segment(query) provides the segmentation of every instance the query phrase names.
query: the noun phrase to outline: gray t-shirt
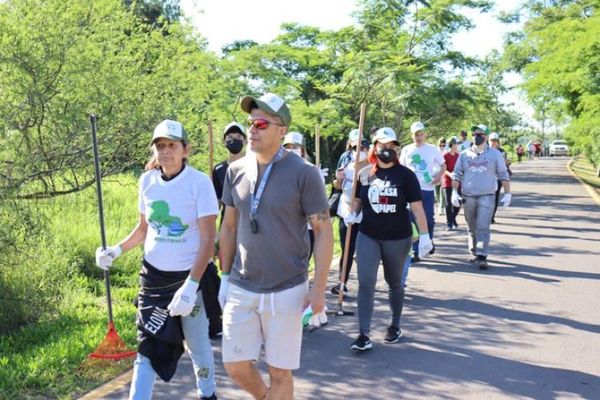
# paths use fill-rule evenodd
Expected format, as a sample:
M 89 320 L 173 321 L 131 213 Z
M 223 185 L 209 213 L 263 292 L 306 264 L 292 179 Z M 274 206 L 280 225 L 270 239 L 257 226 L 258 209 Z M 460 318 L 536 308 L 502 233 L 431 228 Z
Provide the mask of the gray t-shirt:
M 461 182 L 461 188 L 463 196 L 474 196 L 494 194 L 497 188 L 497 180 L 509 180 L 505 159 L 499 151 L 491 147 L 487 146 L 482 153 L 476 153 L 472 147 L 460 153 L 453 172 L 453 180 Z
M 231 164 L 227 172 L 223 192 L 222 200 L 225 205 L 237 208 L 237 249 L 230 276 L 229 281 L 249 291 L 261 293 L 281 291 L 305 282 L 307 278 L 309 251 L 309 240 L 307 228 L 307 216 L 328 210 L 328 202 L 323 181 L 319 170 L 293 153 L 285 152 L 282 159 L 274 163 L 257 210 L 258 233 L 252 233 L 250 226 L 251 181 L 256 173 L 256 158 L 251 153 Z

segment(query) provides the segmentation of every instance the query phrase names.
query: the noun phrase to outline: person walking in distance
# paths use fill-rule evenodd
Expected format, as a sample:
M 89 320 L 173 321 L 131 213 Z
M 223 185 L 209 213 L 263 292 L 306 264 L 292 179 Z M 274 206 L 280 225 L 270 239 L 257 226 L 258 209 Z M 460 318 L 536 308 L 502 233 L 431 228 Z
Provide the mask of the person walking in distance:
M 438 215 L 445 215 L 445 198 L 443 189 L 440 180 L 435 186 L 435 199 L 438 205 Z M 448 150 L 448 148 L 445 137 L 442 137 L 438 139 L 437 145 L 440 152 L 443 156 Z
M 350 213 L 344 218 L 347 225 L 361 222 L 357 239 L 357 261 L 359 288 L 358 299 L 359 336 L 351 345 L 352 350 L 364 351 L 373 347 L 369 336 L 374 304 L 374 296 L 379 265 L 381 261 L 384 269 L 384 276 L 389 288 L 389 299 L 391 314 L 390 322 L 384 341 L 389 344 L 398 342 L 401 336 L 400 321 L 405 294 L 402 276 L 404 263 L 408 256 L 412 241 L 412 225 L 407 207 L 408 203 L 415 216 L 420 233 L 420 245 L 421 254 L 427 254 L 432 247 L 421 199 L 422 191 L 414 172 L 399 164 L 398 157 L 399 144 L 395 132 L 387 126 L 376 131 L 374 147 L 369 152 L 369 165 L 360 170 L 355 195 Z M 359 215 L 362 210 L 362 221 Z
M 517 145 L 516 152 L 518 158 L 518 162 L 520 163 L 524 154 L 524 149 L 522 144 L 520 143 Z
M 235 121 L 231 121 L 223 130 L 223 142 L 228 151 L 229 155 L 227 159 L 214 166 L 212 173 L 212 179 L 221 212 L 220 224 L 224 216 L 224 207 L 221 200 L 225 176 L 228 166 L 234 161 L 244 156 L 244 148 L 246 144 L 246 136 L 244 127 Z M 214 340 L 222 335 L 222 311 L 218 301 L 218 293 L 220 286 L 220 277 L 214 263 L 209 263 L 206 274 L 207 279 L 203 280 L 203 295 L 209 321 L 209 337 Z
M 427 220 L 429 234 L 433 243 L 434 219 L 434 186 L 439 183 L 446 169 L 445 161 L 439 150 L 436 146 L 426 143 L 427 134 L 423 122 L 417 121 L 410 126 L 413 142 L 403 148 L 399 159 L 400 163 L 413 171 L 417 177 L 419 181 L 422 193 L 422 198 L 423 206 Z M 414 261 L 418 262 L 420 256 L 426 256 L 419 253 L 419 242 L 413 243 Z M 435 244 L 434 244 L 430 254 L 433 254 L 435 250 Z
M 510 167 L 511 163 L 508 159 L 506 151 L 501 147 L 500 148 L 500 143 L 499 134 L 493 131 L 489 136 L 489 145 L 493 148 L 499 151 L 502 155 L 505 161 L 508 173 L 510 178 L 512 174 Z M 498 179 L 497 184 L 497 188 L 495 194 L 495 198 L 494 209 L 491 222 L 492 224 L 496 223 L 495 218 L 499 202 L 501 189 L 502 189 L 502 181 Z
M 511 203 L 510 183 L 505 161 L 501 153 L 495 149 L 487 145 L 486 140 L 489 130 L 485 125 L 477 125 L 472 127 L 474 143 L 470 148 L 461 153 L 456 163 L 453 175 L 453 189 L 451 201 L 454 206 L 460 206 L 461 196 L 458 192 L 459 185 L 462 189 L 462 196 L 468 230 L 468 247 L 472 257 L 469 261 L 477 264 L 480 269 L 487 269 L 488 265 L 487 261 L 490 238 L 490 226 L 493 212 L 497 180 L 501 180 L 505 194 L 502 199 L 503 207 L 507 208 Z
M 468 135 L 465 130 L 461 130 L 460 135 L 460 139 L 458 143 L 458 151 L 459 153 L 471 147 L 472 143 L 473 142 L 468 139 Z
M 225 369 L 234 382 L 256 399 L 293 399 L 293 370 L 299 368 L 302 336 L 302 312 L 309 303 L 315 315 L 324 310 L 326 283 L 333 252 L 333 235 L 324 183 L 317 168 L 281 146 L 281 142 L 288 130 L 292 119 L 289 109 L 282 98 L 272 93 L 267 93 L 260 97 L 245 96 L 241 102 L 241 109 L 249 115 L 249 151 L 245 157 L 231 164 L 227 172 L 222 200 L 226 207 L 220 238 L 222 257 L 222 280 L 219 299 L 223 307 L 223 338 L 222 353 Z M 314 252 L 315 270 L 313 285 L 308 289 L 308 265 L 309 247 L 307 221 L 311 223 L 315 238 Z M 270 379 L 270 387 L 265 384 L 254 362 L 258 358 L 263 346 Z
M 369 149 L 369 143 L 367 139 L 363 139 L 359 145 L 358 140 L 358 130 L 354 129 L 350 132 L 349 139 L 352 151 L 351 161 L 341 168 L 336 171 L 336 177 L 333 182 L 334 188 L 342 190 L 342 192 L 336 213 L 339 217 L 339 238 L 342 256 L 344 254 L 347 229 L 344 219 L 350 212 L 351 202 L 353 198 L 352 190 L 354 175 L 354 162 L 352 162 L 358 155 L 359 159 L 359 170 L 368 164 L 367 156 Z M 351 231 L 345 275 L 343 280 L 344 284 L 343 288 L 344 292 L 348 291 L 346 284 L 347 284 L 354 259 L 356 240 L 359 229 L 359 224 L 356 224 Z M 332 294 L 339 295 L 339 286 L 335 285 L 330 290 Z M 341 277 L 343 266 L 343 257 L 339 258 L 339 273 Z
M 452 204 L 451 200 L 452 190 L 452 174 L 459 156 L 458 150 L 458 142 L 456 137 L 452 137 L 449 141 L 449 151 L 444 154 L 444 158 L 446 163 L 446 168 L 442 181 L 442 186 L 446 202 L 446 216 L 447 226 L 446 230 L 449 231 L 456 229 L 458 226 L 456 218 L 460 211 L 460 204 L 458 207 Z M 458 188 L 458 193 L 460 194 L 460 188 Z
M 212 173 L 212 179 L 216 194 L 220 204 L 221 212 L 221 221 L 224 215 L 224 207 L 221 201 L 226 172 L 231 163 L 243 157 L 245 153 L 244 149 L 247 143 L 247 139 L 245 129 L 242 125 L 234 121 L 233 121 L 224 128 L 223 135 L 223 142 L 229 153 L 227 160 L 225 160 L 214 166 Z
M 212 184 L 206 175 L 187 165 L 190 149 L 186 132 L 179 122 L 165 119 L 155 128 L 151 143 L 153 155 L 139 181 L 140 186 L 138 200 L 139 222 L 129 235 L 116 245 L 96 251 L 96 264 L 106 270 L 119 255 L 139 245 L 144 243 L 144 256 L 141 269 L 137 319 L 138 335 L 138 353 L 135 361 L 129 399 L 151 399 L 156 374 L 168 382 L 174 374 L 178 360 L 184 350 L 183 343 L 185 339 L 196 377 L 196 392 L 200 399 L 215 399 L 214 358 L 208 335 L 208 320 L 204 310 L 202 295 L 197 293 L 200 280 L 213 254 L 216 218 L 218 214 L 218 202 Z

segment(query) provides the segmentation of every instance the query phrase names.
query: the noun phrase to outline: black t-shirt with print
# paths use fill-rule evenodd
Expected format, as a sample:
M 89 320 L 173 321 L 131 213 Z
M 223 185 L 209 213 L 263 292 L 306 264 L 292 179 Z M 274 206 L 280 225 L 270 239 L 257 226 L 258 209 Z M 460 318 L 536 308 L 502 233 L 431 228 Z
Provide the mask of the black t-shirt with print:
M 363 216 L 359 231 L 377 240 L 398 240 L 412 236 L 412 226 L 406 204 L 422 200 L 420 186 L 416 175 L 409 169 L 399 164 L 386 169 L 379 168 L 374 176 L 370 176 L 371 165 L 360 170 L 360 178 L 357 184 L 357 193 L 363 205 Z

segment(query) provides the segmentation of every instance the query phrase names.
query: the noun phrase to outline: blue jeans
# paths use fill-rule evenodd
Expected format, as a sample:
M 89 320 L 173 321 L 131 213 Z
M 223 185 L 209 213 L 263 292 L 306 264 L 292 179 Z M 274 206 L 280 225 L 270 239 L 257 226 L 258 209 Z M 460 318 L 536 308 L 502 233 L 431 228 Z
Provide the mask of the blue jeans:
M 427 224 L 430 238 L 433 240 L 434 227 L 435 223 L 434 216 L 434 208 L 435 196 L 433 190 L 429 191 L 425 191 L 421 190 L 423 200 L 422 200 L 424 212 L 426 217 Z M 418 239 L 413 245 L 413 252 L 415 256 L 419 256 L 418 250 L 419 242 Z M 414 223 L 415 221 L 414 215 L 411 212 L 411 219 Z
M 189 354 L 192 360 L 196 378 L 197 393 L 198 397 L 207 396 L 211 396 L 215 391 L 214 366 L 214 357 L 212 348 L 208 334 L 208 322 L 202 298 L 202 293 L 199 291 L 197 295 L 196 307 L 192 313 L 194 316 L 191 315 L 181 318 L 183 331 Z M 156 375 L 148 358 L 138 353 L 134 365 L 134 370 L 132 382 L 129 395 L 129 399 L 134 400 L 148 400 L 152 398 L 152 393 Z

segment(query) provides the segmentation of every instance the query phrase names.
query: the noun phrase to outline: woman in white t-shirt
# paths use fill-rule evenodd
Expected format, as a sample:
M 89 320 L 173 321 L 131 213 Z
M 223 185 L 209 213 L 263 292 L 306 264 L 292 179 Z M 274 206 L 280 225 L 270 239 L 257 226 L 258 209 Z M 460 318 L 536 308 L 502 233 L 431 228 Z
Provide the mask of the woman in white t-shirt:
M 369 149 L 369 143 L 366 138 L 361 141 L 360 149 L 357 149 L 357 137 L 350 137 L 350 149 L 352 152 L 348 162 L 336 171 L 336 177 L 333 182 L 335 188 L 342 191 L 338 205 L 337 214 L 339 217 L 339 238 L 342 255 L 339 261 L 339 277 L 341 277 L 343 266 L 343 255 L 345 248 L 345 240 L 347 232 L 347 227 L 343 220 L 350 212 L 350 207 L 353 196 L 351 192 L 352 190 L 354 174 L 354 165 L 357 153 L 359 157 L 359 170 L 368 164 L 367 156 Z M 356 224 L 351 231 L 345 275 L 343 280 L 344 284 L 344 291 L 348 292 L 346 287 L 353 262 L 356 244 L 356 240 L 359 229 L 359 224 Z M 339 295 L 339 287 L 336 285 L 329 290 L 335 295 Z
M 167 382 L 173 375 L 185 341 L 195 370 L 198 397 L 202 399 L 215 399 L 214 358 L 208 335 L 208 322 L 203 305 L 202 296 L 198 291 L 200 280 L 213 254 L 216 218 L 219 212 L 217 200 L 212 183 L 206 175 L 186 164 L 190 149 L 186 133 L 181 124 L 171 120 L 164 120 L 155 128 L 151 143 L 153 157 L 146 167 L 146 172 L 140 177 L 138 198 L 139 222 L 129 235 L 116 245 L 96 251 L 96 263 L 100 268 L 108 269 L 120 254 L 143 243 L 144 257 L 141 269 L 137 319 L 138 333 L 138 353 L 134 365 L 134 374 L 129 395 L 129 399 L 150 399 L 156 374 Z

